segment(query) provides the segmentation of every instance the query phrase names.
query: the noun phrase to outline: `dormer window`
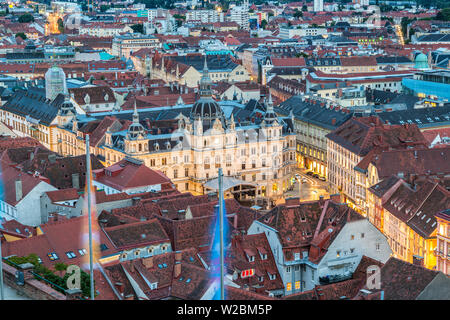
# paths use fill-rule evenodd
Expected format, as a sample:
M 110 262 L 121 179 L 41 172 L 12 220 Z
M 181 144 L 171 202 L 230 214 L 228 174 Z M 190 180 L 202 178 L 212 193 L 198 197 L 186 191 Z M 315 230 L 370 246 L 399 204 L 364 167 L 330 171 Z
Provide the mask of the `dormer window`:
M 276 274 L 271 274 L 269 271 L 268 273 L 269 279 L 271 280 L 275 280 L 276 278 Z

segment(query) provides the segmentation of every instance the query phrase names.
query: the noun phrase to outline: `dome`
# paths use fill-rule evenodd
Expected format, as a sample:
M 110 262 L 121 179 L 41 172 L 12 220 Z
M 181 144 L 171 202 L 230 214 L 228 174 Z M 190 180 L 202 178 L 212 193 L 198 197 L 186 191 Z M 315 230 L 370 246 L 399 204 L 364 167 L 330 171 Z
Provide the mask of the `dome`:
M 55 99 L 58 94 L 67 94 L 66 76 L 62 68 L 55 65 L 49 68 L 45 74 L 45 80 L 46 98 L 52 101 Z
M 422 53 L 420 53 L 416 56 L 415 61 L 416 62 L 428 62 L 428 59 L 426 55 Z
M 135 139 L 139 137 L 140 136 L 144 136 L 145 134 L 145 128 L 140 124 L 138 111 L 137 110 L 136 102 L 135 100 L 134 106 L 134 110 L 132 118 L 133 118 L 133 123 L 129 126 L 128 130 L 127 135 L 129 139 Z
M 128 131 L 129 138 L 134 139 L 136 139 L 139 135 L 143 135 L 145 134 L 145 130 L 143 126 L 139 123 L 134 123 L 129 126 Z
M 199 89 L 200 99 L 196 101 L 194 105 L 192 106 L 190 116 L 191 120 L 195 120 L 199 119 L 203 121 L 203 124 L 209 127 L 217 118 L 224 123 L 224 114 L 222 109 L 216 101 L 212 97 L 212 90 L 211 88 L 212 82 L 209 76 L 209 72 L 208 70 L 206 56 L 205 57 L 205 62 L 202 76 L 200 80 Z
M 63 115 L 65 115 L 72 111 L 72 112 L 74 111 L 74 107 L 71 101 L 67 99 L 66 98 L 62 104 L 61 103 L 60 109 L 60 113 Z
M 216 101 L 212 99 L 200 99 L 192 106 L 191 111 L 191 118 L 194 119 L 198 119 L 198 118 L 207 120 L 214 119 L 218 117 L 223 117 L 223 111 Z
M 424 54 L 422 53 L 420 53 L 416 55 L 415 60 L 415 68 L 418 69 L 427 69 L 429 68 L 428 63 L 428 57 Z

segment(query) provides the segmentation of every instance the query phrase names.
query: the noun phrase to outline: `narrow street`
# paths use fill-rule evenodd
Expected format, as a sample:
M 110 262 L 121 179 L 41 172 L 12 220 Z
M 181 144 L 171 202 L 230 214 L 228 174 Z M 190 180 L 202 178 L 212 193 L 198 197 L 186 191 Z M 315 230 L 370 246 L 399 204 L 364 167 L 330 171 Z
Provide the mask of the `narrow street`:
M 307 201 L 318 200 L 320 196 L 329 197 L 329 194 L 327 190 L 328 182 L 317 179 L 310 176 L 306 175 L 304 170 L 297 169 L 296 173 L 298 173 L 301 177 L 301 181 L 296 180 L 293 190 L 285 193 L 284 198 L 295 197 L 300 197 L 301 201 Z M 281 199 L 279 203 L 283 203 L 285 199 Z

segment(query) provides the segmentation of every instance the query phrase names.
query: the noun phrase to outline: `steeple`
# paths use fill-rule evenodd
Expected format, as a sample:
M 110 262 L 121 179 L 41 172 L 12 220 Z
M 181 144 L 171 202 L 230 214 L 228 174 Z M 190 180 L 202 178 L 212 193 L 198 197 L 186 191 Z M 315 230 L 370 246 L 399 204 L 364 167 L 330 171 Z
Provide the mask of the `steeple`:
M 267 101 L 266 102 L 266 112 L 264 116 L 264 119 L 267 124 L 271 124 L 277 120 L 277 116 L 274 111 L 273 106 L 273 101 L 271 95 L 269 91 L 269 97 Z
M 211 97 L 212 95 L 212 91 L 211 87 L 212 85 L 212 81 L 209 75 L 209 71 L 208 68 L 206 54 L 205 56 L 204 65 L 201 79 L 200 80 L 199 86 L 200 90 L 200 96 L 203 97 Z
M 133 118 L 133 123 L 139 123 L 139 115 L 137 110 L 136 99 L 134 102 L 134 110 L 132 120 Z
M 140 124 L 138 110 L 137 112 L 136 100 L 134 103 L 134 110 L 132 118 L 132 124 L 129 126 L 127 135 L 128 139 L 136 139 L 140 137 L 144 137 L 145 133 L 145 128 Z

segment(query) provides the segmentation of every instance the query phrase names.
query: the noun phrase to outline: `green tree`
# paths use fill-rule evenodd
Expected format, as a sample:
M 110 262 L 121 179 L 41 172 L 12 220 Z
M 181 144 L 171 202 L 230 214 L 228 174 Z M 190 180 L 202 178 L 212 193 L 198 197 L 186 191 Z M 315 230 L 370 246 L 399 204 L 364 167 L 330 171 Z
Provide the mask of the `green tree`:
M 27 13 L 22 15 L 18 18 L 18 22 L 21 23 L 25 23 L 34 22 L 34 18 L 31 14 Z
M 100 12 L 102 12 L 102 13 L 107 11 L 107 10 L 111 8 L 111 6 L 107 5 L 101 5 L 100 8 Z
M 16 34 L 15 37 L 20 37 L 24 40 L 28 39 L 27 38 L 26 34 L 22 32 L 20 32 Z
M 445 8 L 438 12 L 438 14 L 436 16 L 436 20 L 446 21 L 450 21 L 450 8 Z
M 131 27 L 135 33 L 139 33 L 143 34 L 144 33 L 143 24 L 134 24 L 136 25 L 132 25 Z
M 64 24 L 62 19 L 60 17 L 57 21 L 58 29 L 60 33 L 64 33 Z
M 267 22 L 264 18 L 261 22 L 261 28 L 264 29 L 265 29 L 267 25 Z
M 300 11 L 297 9 L 295 9 L 295 11 L 293 15 L 296 19 L 297 18 L 303 17 L 303 15 L 302 11 Z

